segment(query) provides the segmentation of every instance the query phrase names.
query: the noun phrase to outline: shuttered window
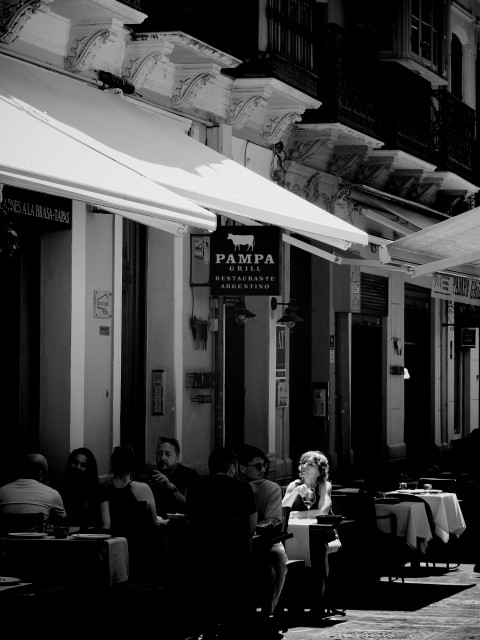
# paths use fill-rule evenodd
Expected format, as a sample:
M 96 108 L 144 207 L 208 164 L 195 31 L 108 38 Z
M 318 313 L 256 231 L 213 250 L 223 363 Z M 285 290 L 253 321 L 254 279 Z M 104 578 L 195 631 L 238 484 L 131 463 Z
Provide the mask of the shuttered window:
M 388 278 L 364 273 L 361 273 L 361 313 L 364 314 L 380 316 L 388 316 Z

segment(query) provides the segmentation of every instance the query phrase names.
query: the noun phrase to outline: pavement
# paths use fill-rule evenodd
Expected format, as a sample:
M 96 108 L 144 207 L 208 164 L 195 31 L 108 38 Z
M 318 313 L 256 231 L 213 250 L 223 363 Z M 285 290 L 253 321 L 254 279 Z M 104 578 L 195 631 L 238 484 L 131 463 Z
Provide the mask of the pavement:
M 480 640 L 480 573 L 474 572 L 474 564 L 462 564 L 455 568 L 450 565 L 450 571 L 443 565 L 434 567 L 407 568 L 404 583 L 399 580 L 390 582 L 385 577 L 374 587 L 364 591 L 360 589 L 349 595 L 345 615 L 333 617 L 315 622 L 308 620 L 309 614 L 305 613 L 296 620 L 291 620 L 288 629 L 283 634 L 283 640 L 465 640 Z

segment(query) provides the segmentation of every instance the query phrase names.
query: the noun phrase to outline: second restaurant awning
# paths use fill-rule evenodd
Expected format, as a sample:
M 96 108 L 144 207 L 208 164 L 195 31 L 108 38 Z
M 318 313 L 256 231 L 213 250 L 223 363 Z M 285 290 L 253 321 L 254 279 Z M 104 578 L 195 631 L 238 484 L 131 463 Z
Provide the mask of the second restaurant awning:
M 46 122 L 75 139 L 113 159 L 120 166 L 127 167 L 197 205 L 228 216 L 230 214 L 291 230 L 296 233 L 314 234 L 324 241 L 332 240 L 365 245 L 369 242 L 367 234 L 323 209 L 308 202 L 195 140 L 170 125 L 164 118 L 140 108 L 121 97 L 50 71 L 0 56 L 0 76 L 3 96 L 6 92 L 17 101 L 43 114 Z
M 427 228 L 380 247 L 380 258 L 385 264 L 394 261 L 400 262 L 408 266 L 408 272 L 414 277 L 439 272 L 452 272 L 471 277 L 480 277 L 480 206 L 472 210 L 433 225 Z

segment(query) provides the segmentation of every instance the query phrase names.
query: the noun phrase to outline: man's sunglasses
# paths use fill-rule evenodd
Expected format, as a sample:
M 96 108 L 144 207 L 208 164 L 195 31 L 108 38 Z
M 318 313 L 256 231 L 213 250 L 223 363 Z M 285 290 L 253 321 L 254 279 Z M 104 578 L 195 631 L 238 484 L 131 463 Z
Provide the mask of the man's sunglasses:
M 261 471 L 266 468 L 266 463 L 251 463 L 244 466 L 249 467 L 254 467 L 257 471 Z

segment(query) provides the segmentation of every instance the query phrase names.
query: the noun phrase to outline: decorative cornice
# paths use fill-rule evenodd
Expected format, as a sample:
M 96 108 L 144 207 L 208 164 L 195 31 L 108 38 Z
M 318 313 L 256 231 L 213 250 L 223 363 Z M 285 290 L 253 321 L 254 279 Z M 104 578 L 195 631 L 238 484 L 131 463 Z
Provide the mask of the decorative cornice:
M 344 177 L 347 176 L 353 176 L 360 162 L 364 160 L 368 151 L 367 146 L 346 146 L 344 147 L 336 147 L 340 150 L 334 155 L 330 168 L 331 173 Z
M 388 186 L 388 190 L 402 197 L 405 197 L 413 186 L 420 181 L 422 175 L 414 174 L 401 174 L 393 173 L 390 177 Z
M 411 192 L 411 196 L 413 200 L 418 200 L 424 203 L 433 203 L 437 194 L 440 184 L 437 182 L 421 182 L 414 185 Z
M 20 0 L 20 2 L 6 6 L 0 10 L 0 43 L 7 44 L 12 44 L 18 37 L 23 28 L 33 16 L 34 14 L 48 11 L 48 5 L 54 0 Z
M 301 161 L 308 161 L 313 157 L 320 148 L 324 147 L 330 150 L 334 149 L 334 141 L 330 138 L 323 138 L 312 141 L 304 142 L 296 142 L 293 149 L 289 155 L 290 159 L 300 162 Z
M 239 66 L 242 61 L 219 50 L 189 35 L 182 32 L 163 32 L 159 35 L 167 41 L 177 43 L 196 51 L 198 53 L 209 58 L 211 60 L 223 68 L 233 68 Z
M 148 78 L 153 72 L 156 66 L 161 63 L 168 63 L 168 58 L 163 51 L 151 53 L 142 58 L 143 57 L 132 58 L 127 61 L 123 71 L 123 78 L 139 88 L 143 86 Z
M 117 32 L 110 28 L 101 30 L 91 35 L 87 35 L 76 39 L 76 45 L 70 47 L 71 54 L 65 58 L 65 68 L 70 71 L 76 72 L 80 72 L 92 67 L 95 59 L 100 49 L 108 43 L 115 42 L 118 36 Z
M 370 162 L 363 165 L 360 170 L 358 176 L 358 181 L 364 184 L 372 185 L 379 180 L 383 173 L 390 173 L 393 169 L 393 163 L 372 163 Z
M 229 108 L 226 120 L 226 124 L 231 125 L 233 129 L 239 129 L 244 127 L 248 121 L 253 111 L 257 108 L 266 108 L 268 101 L 264 96 L 255 95 L 246 100 L 241 100 L 234 102 Z
M 189 35 L 182 32 L 147 32 L 132 34 L 132 40 L 137 41 L 144 41 L 154 39 L 166 41 L 189 49 L 206 58 L 211 62 L 217 64 L 222 68 L 233 68 L 239 66 L 242 61 L 221 51 L 216 49 L 209 45 Z M 176 60 L 171 61 L 176 62 Z
M 301 121 L 301 115 L 296 112 L 290 112 L 283 116 L 272 119 L 264 129 L 263 135 L 263 139 L 270 144 L 275 144 L 280 141 L 286 131 L 291 124 Z
M 174 91 L 172 98 L 172 106 L 176 109 L 191 105 L 197 96 L 202 86 L 213 80 L 215 78 L 214 74 L 208 72 L 206 73 L 201 73 L 192 79 L 193 78 L 186 78 L 180 82 L 180 83 Z

